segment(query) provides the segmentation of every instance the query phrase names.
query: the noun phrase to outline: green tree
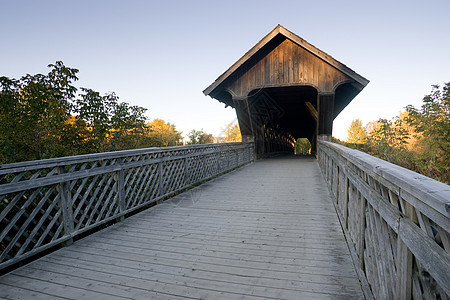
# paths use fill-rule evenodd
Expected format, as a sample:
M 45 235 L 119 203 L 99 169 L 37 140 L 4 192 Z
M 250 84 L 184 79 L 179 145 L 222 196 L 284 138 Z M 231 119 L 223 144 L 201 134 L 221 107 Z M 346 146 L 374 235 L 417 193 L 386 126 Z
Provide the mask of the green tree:
M 300 155 L 298 154 L 305 155 L 311 154 L 311 145 L 308 139 L 306 138 L 299 138 L 300 139 L 297 139 L 294 148 L 295 146 L 295 154 Z
M 151 140 L 151 145 L 159 147 L 176 146 L 182 144 L 182 132 L 176 131 L 176 126 L 168 122 L 166 123 L 164 120 L 156 118 L 151 122 L 147 124 L 150 131 L 149 136 Z
M 33 75 L 27 75 L 18 80 L 0 77 L 0 146 L 2 163 L 47 158 L 66 155 L 67 146 L 65 140 L 61 139 L 60 131 L 66 131 L 70 125 L 66 121 L 69 116 L 76 90 L 72 83 L 77 79 L 76 74 L 79 70 L 65 67 L 61 61 L 50 65 L 51 71 L 46 75 L 39 74 Z
M 125 102 L 118 103 L 116 100 L 111 102 L 113 111 L 112 114 L 111 119 L 110 142 L 110 150 L 122 149 L 130 149 L 144 147 L 149 147 L 148 136 L 150 132 L 150 128 L 146 124 L 147 118 L 145 114 L 146 109 L 138 106 L 131 106 Z M 110 97 L 114 97 L 116 95 L 109 95 Z
M 146 125 L 145 108 L 118 102 L 118 98 L 113 92 L 102 96 L 92 89 L 82 88 L 79 94 L 73 84 L 77 79 L 78 70 L 64 66 L 62 62 L 58 61 L 54 64 L 49 64 L 50 70 L 48 74 L 25 75 L 18 80 L 0 76 L 0 163 L 6 163 L 104 151 L 127 149 L 149 145 L 143 141 L 149 139 L 148 134 L 149 129 Z
M 203 129 L 201 130 L 197 130 L 193 129 L 195 130 L 190 131 L 188 135 L 189 140 L 188 140 L 187 144 L 191 145 L 194 144 L 206 144 L 213 143 L 213 135 L 211 134 L 206 133 Z
M 98 92 L 88 88 L 81 88 L 82 92 L 79 94 L 80 98 L 77 98 L 75 102 L 75 112 L 79 118 L 87 123 L 86 132 L 87 139 L 86 142 L 91 150 L 91 152 L 100 152 L 105 151 L 108 147 L 106 143 L 109 136 L 109 132 L 111 128 L 110 117 L 111 119 L 112 102 L 116 101 L 115 95 L 111 94 L 103 96 Z
M 381 119 L 377 121 L 368 123 L 367 127 L 368 135 L 367 142 L 361 147 L 357 148 L 373 155 L 446 183 L 450 183 L 450 83 L 445 83 L 441 89 L 438 85 L 433 85 L 431 94 L 427 95 L 423 98 L 423 104 L 419 110 L 411 105 L 407 106 L 405 112 L 401 112 L 398 117 L 391 120 Z M 355 147 L 355 143 L 344 143 L 334 140 L 349 147 Z
M 230 124 L 226 127 L 224 131 L 225 137 L 226 142 L 241 142 L 242 140 L 239 124 L 236 122 L 231 124 Z
M 393 150 L 393 142 L 394 136 L 391 122 L 385 119 L 379 119 L 377 122 L 376 128 L 371 132 L 370 137 L 371 144 L 374 155 L 391 162 L 391 154 Z
M 348 129 L 348 134 L 347 141 L 348 143 L 359 144 L 363 144 L 367 143 L 367 134 L 365 129 L 362 124 L 362 122 L 360 119 L 356 119 L 351 122 L 351 123 Z
M 420 109 L 410 106 L 406 107 L 409 116 L 408 123 L 414 127 L 417 134 L 421 134 L 428 149 L 423 153 L 419 154 L 419 161 L 423 173 L 429 176 L 450 184 L 450 82 L 446 82 L 442 88 L 437 85 L 433 85 L 431 94 L 427 95 L 423 98 L 423 104 Z

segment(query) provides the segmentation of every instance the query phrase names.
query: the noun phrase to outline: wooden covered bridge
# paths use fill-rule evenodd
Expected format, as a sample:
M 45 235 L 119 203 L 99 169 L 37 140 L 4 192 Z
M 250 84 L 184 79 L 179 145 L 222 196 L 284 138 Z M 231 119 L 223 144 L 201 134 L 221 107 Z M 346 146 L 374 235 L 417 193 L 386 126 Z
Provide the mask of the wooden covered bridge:
M 297 138 L 307 138 L 311 142 L 312 152 L 316 153 L 318 139 L 331 141 L 332 128 L 333 120 L 369 82 L 369 81 L 352 70 L 283 27 L 279 25 L 267 35 L 207 88 L 204 93 L 236 109 L 242 135 L 245 142 L 254 141 L 256 153 L 259 157 L 267 153 L 283 150 L 293 150 L 293 146 Z
M 282 27 L 278 26 L 205 90 L 206 94 L 236 108 L 244 142 L 238 143 L 140 149 L 0 165 L 0 299 L 433 299 L 448 299 L 450 295 L 450 246 L 449 237 L 450 187 L 446 185 L 357 151 L 329 142 L 333 119 L 369 81 Z M 307 137 L 313 145 L 315 156 L 301 157 L 280 152 L 292 149 L 294 138 Z

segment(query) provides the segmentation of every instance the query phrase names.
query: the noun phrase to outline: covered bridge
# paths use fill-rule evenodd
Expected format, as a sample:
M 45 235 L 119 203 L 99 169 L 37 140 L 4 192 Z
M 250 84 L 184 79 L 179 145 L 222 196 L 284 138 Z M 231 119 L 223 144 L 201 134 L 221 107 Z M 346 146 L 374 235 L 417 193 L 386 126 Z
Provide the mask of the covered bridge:
M 306 138 L 311 142 L 313 154 L 317 149 L 317 139 L 331 140 L 333 120 L 369 82 L 369 81 L 338 61 L 280 25 L 278 25 L 267 35 L 234 64 L 202 93 L 208 95 L 229 106 L 235 108 L 244 142 L 254 141 L 256 156 L 262 156 L 267 153 L 293 149 L 296 138 Z

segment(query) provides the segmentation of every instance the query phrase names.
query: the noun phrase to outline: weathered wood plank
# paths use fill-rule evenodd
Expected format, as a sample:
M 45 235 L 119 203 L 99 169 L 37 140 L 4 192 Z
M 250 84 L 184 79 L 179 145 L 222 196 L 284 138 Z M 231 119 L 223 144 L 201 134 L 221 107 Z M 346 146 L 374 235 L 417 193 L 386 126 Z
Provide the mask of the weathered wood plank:
M 57 257 L 53 260 L 51 268 L 57 271 L 65 270 L 68 274 L 75 272 L 79 273 L 74 265 L 78 264 L 78 266 L 94 274 L 98 272 L 120 276 L 129 276 L 136 278 L 154 281 L 163 282 L 165 278 L 170 280 L 170 277 L 183 276 L 185 280 L 189 281 L 190 279 L 201 280 L 209 280 L 217 283 L 222 282 L 243 285 L 240 289 L 247 287 L 263 287 L 276 290 L 281 289 L 286 289 L 292 291 L 313 293 L 319 289 L 323 294 L 350 295 L 358 290 L 359 286 L 342 286 L 338 277 L 334 284 L 323 284 L 317 276 L 306 277 L 303 281 L 295 276 L 287 277 L 291 274 L 271 272 L 255 273 L 250 270 L 245 274 L 236 273 L 231 266 L 226 268 L 233 271 L 229 273 L 223 273 L 224 269 L 219 268 L 216 266 L 204 264 L 196 264 L 194 268 L 190 265 L 171 265 L 169 261 L 153 262 L 149 264 L 149 268 L 142 272 L 143 263 L 139 261 L 125 260 L 108 256 L 102 257 L 97 261 L 98 255 L 83 255 L 81 254 L 77 257 Z M 143 276 L 136 276 L 137 272 L 146 274 Z M 281 274 L 281 277 L 275 277 L 271 274 Z M 168 283 L 175 284 L 177 281 L 168 281 Z M 105 265 L 110 266 L 105 269 Z M 243 269 L 236 270 L 238 272 Z M 207 281 L 204 285 L 208 285 Z M 265 297 L 261 293 L 260 296 Z

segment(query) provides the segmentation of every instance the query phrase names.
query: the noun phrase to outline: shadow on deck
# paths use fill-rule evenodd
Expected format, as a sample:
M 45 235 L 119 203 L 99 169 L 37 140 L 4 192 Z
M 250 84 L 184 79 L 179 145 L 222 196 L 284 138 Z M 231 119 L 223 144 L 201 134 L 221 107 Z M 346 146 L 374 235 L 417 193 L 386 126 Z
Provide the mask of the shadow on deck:
M 57 251 L 0 278 L 0 297 L 10 299 L 61 299 L 255 299 L 360 299 L 364 298 L 344 236 L 329 193 L 315 158 L 289 156 L 262 160 L 215 179 L 77 242 L 70 246 Z

